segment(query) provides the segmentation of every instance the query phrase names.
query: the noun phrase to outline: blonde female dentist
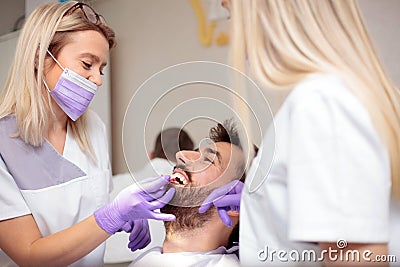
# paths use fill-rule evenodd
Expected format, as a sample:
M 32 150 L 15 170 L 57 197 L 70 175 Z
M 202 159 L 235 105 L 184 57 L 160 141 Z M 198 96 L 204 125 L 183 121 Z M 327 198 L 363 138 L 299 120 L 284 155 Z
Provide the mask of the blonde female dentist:
M 148 179 L 141 186 L 133 185 L 123 190 L 111 203 L 107 204 L 110 185 L 110 171 L 105 126 L 94 112 L 86 109 L 102 82 L 101 73 L 107 62 L 109 51 L 114 45 L 114 32 L 92 8 L 85 4 L 73 1 L 62 4 L 58 3 L 46 4 L 35 9 L 26 22 L 20 34 L 12 67 L 0 100 L 0 266 L 103 266 L 104 242 L 109 236 L 120 230 L 142 229 L 145 219 L 173 220 L 175 216 L 153 212 L 172 198 L 174 191 L 166 191 L 166 179 L 158 177 Z M 139 239 L 136 246 L 141 247 L 145 245 Z
M 213 195 L 215 205 L 220 208 L 239 205 L 238 195 L 242 194 L 240 208 L 240 261 L 243 266 L 294 264 L 382 266 L 388 266 L 395 258 L 384 260 L 386 254 L 398 256 L 393 265 L 399 265 L 400 257 L 400 99 L 398 90 L 386 74 L 368 35 L 356 1 L 350 0 L 255 0 L 238 1 L 230 1 L 233 40 L 232 53 L 234 66 L 242 70 L 247 63 L 250 68 L 250 73 L 265 90 L 291 90 L 274 119 L 276 147 L 273 164 L 264 159 L 262 151 L 272 150 L 274 146 L 268 147 L 274 129 L 269 129 L 264 136 L 263 144 L 248 173 L 246 183 L 256 176 L 258 181 L 263 180 L 252 193 L 247 183 L 243 190 L 231 191 L 220 199 Z M 360 255 L 359 259 L 339 255 L 351 255 L 351 250 Z M 325 250 L 332 253 L 321 254 Z

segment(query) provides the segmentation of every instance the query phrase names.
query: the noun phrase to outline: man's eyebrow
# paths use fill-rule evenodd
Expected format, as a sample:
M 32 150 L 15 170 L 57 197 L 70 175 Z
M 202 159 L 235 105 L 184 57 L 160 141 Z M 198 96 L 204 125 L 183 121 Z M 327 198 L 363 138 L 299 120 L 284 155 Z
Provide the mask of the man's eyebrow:
M 207 148 L 203 151 L 206 153 L 216 154 L 214 155 L 216 155 L 219 162 L 220 165 L 222 161 L 222 157 L 221 154 L 217 151 L 211 148 Z

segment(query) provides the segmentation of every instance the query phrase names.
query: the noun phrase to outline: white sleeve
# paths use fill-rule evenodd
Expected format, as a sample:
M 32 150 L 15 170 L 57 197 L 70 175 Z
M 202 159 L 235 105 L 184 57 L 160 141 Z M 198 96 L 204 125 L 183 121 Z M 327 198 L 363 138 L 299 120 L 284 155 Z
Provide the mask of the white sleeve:
M 5 164 L 2 158 L 0 156 L 0 211 L 1 209 L 0 216 L 0 221 L 17 217 L 29 214 L 32 214 L 26 203 L 18 187 L 10 173 L 8 172 Z
M 349 242 L 371 243 L 388 242 L 390 187 L 390 167 L 389 158 L 385 147 L 376 133 L 367 111 L 351 93 L 326 96 L 315 92 L 300 100 L 294 107 L 291 113 L 289 135 L 288 156 L 289 238 L 294 241 L 318 241 L 335 242 L 342 238 Z

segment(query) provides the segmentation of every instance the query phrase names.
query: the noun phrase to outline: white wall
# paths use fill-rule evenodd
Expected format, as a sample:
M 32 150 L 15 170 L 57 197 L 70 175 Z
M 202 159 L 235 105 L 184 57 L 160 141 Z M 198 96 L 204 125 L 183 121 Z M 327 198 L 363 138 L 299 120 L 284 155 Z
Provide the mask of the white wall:
M 26 16 L 30 16 L 28 15 L 37 7 L 45 3 L 52 2 L 57 2 L 57 0 L 25 0 L 25 10 Z
M 188 1 L 176 0 L 149 0 L 145 1 L 133 0 L 98 0 L 93 2 L 95 9 L 105 17 L 107 22 L 116 30 L 118 45 L 112 52 L 112 122 L 113 144 L 113 167 L 115 174 L 127 171 L 122 152 L 122 123 L 124 114 L 130 99 L 141 83 L 152 75 L 166 67 L 179 63 L 195 60 L 208 60 L 227 63 L 228 47 L 219 47 L 214 45 L 207 48 L 200 45 L 197 39 L 197 21 Z M 400 38 L 397 27 L 400 23 L 400 0 L 361 0 L 360 5 L 365 15 L 367 24 L 376 43 L 385 65 L 398 86 L 400 85 L 400 51 L 399 46 Z M 143 131 L 143 127 L 138 125 L 136 129 L 128 129 L 132 137 L 125 146 L 136 154 L 133 169 L 139 169 L 146 161 L 146 156 L 136 151 L 142 144 L 143 140 L 134 140 L 138 132 Z M 151 143 L 157 133 L 157 129 L 153 127 L 146 137 L 146 145 L 151 148 Z M 198 128 L 190 132 L 197 141 L 206 135 L 206 131 Z M 229 26 L 227 24 L 220 27 L 227 30 Z M 271 103 L 276 107 L 278 103 Z M 189 97 L 180 95 L 181 98 Z
M 389 74 L 397 86 L 400 87 L 400 33 L 399 29 L 400 25 L 400 0 L 382 0 L 378 1 L 374 0 L 359 0 L 360 7 L 364 15 L 367 27 L 375 43 L 384 65 Z
M 112 122 L 113 144 L 113 169 L 115 174 L 128 171 L 123 158 L 121 137 L 123 117 L 129 101 L 136 90 L 147 78 L 166 67 L 179 63 L 196 60 L 209 60 L 223 63 L 227 61 L 227 47 L 213 46 L 206 48 L 199 44 L 197 33 L 197 21 L 188 1 L 176 0 L 167 0 L 136 1 L 126 0 L 98 0 L 93 3 L 96 10 L 105 17 L 109 25 L 113 27 L 117 36 L 117 47 L 111 52 L 112 74 Z M 137 133 L 143 131 L 143 125 L 138 125 L 130 130 L 131 138 L 125 146 L 136 153 L 133 166 L 135 170 L 140 169 L 146 162 L 146 155 L 141 152 L 136 152 L 137 148 L 141 146 L 143 141 L 133 138 Z M 145 141 L 150 148 L 160 129 L 161 125 L 153 125 L 148 134 Z M 208 126 L 202 131 L 198 129 L 189 132 L 197 142 L 207 135 Z M 228 23 L 218 26 L 228 31 Z M 191 95 L 181 96 L 188 99 Z
M 1 0 L 0 5 L 0 36 L 9 33 L 13 31 L 14 25 L 18 19 L 19 18 L 23 15 L 24 15 L 25 7 L 25 1 L 23 0 Z M 0 58 L 0 63 L 1 61 L 1 56 Z M 23 24 L 18 24 L 21 25 Z
M 0 92 L 2 91 L 6 81 L 11 64 L 14 54 L 15 48 L 17 43 L 17 39 L 19 35 L 19 30 L 18 32 L 14 32 L 6 34 L 7 35 L 0 36 Z

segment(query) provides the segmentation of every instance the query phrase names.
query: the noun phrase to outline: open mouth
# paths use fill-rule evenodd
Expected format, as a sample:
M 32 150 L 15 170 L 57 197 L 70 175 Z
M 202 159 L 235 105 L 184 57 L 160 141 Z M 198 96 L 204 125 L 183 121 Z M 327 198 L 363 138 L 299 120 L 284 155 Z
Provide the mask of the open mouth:
M 176 168 L 173 173 L 174 174 L 170 175 L 170 179 L 169 182 L 173 184 L 179 185 L 180 186 L 184 186 L 190 183 L 188 182 L 190 181 L 187 174 L 183 171 L 180 169 Z

